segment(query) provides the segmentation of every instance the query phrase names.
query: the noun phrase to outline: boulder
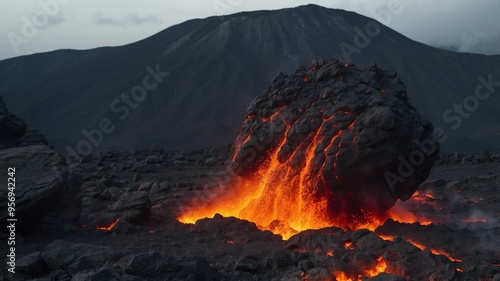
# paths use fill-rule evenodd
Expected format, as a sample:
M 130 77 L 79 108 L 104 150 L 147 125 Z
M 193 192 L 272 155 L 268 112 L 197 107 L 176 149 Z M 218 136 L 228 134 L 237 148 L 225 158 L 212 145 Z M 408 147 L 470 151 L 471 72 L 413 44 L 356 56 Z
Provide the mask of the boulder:
M 433 126 L 428 120 L 420 115 L 408 100 L 405 87 L 394 71 L 385 71 L 372 64 L 362 70 L 352 65 L 346 65 L 338 60 L 331 59 L 314 61 L 311 68 L 300 67 L 291 75 L 279 74 L 265 91 L 250 104 L 242 129 L 233 146 L 231 167 L 235 173 L 248 179 L 267 183 L 262 194 L 266 194 L 262 203 L 256 202 L 254 206 L 268 206 L 274 208 L 282 202 L 301 202 L 300 214 L 311 213 L 306 210 L 316 209 L 317 202 L 327 201 L 327 207 L 320 211 L 337 225 L 353 228 L 353 221 L 365 223 L 367 211 L 375 216 L 392 207 L 398 199 L 407 200 L 427 177 L 433 164 L 439 157 L 439 145 L 433 136 Z M 282 214 L 292 214 L 294 210 L 288 210 L 285 205 Z M 277 218 L 287 222 L 287 217 Z M 274 204 L 268 201 L 279 200 Z M 272 213 L 272 209 L 264 212 Z
M 45 145 L 33 145 L 35 146 L 17 147 L 0 150 L 0 162 L 2 165 L 0 172 L 0 181 L 6 185 L 9 181 L 14 182 L 8 178 L 15 178 L 15 189 L 9 190 L 8 187 L 0 189 L 0 203 L 3 207 L 8 205 L 8 194 L 11 190 L 15 195 L 15 218 L 17 219 L 16 226 L 17 231 L 31 228 L 41 221 L 45 215 L 60 202 L 64 195 L 69 175 L 67 167 L 60 155 Z M 0 220 L 5 223 L 10 214 L 6 207 L 0 209 Z M 9 174 L 8 168 L 15 168 L 15 173 Z M 2 227 L 0 231 L 6 231 L 6 227 Z

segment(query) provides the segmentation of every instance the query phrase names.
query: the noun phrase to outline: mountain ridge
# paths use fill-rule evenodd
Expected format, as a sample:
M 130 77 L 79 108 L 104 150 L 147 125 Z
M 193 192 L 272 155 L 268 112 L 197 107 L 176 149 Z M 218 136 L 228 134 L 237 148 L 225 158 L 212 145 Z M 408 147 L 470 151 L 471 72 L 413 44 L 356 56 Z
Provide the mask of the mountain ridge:
M 74 51 L 74 57 L 80 52 L 88 52 L 86 57 L 77 63 L 62 63 L 61 69 L 31 79 L 4 71 L 5 60 L 0 62 L 0 81 L 23 81 L 16 85 L 0 86 L 0 90 L 12 111 L 46 135 L 59 151 L 64 151 L 68 145 L 74 148 L 86 138 L 82 131 L 96 129 L 103 118 L 110 118 L 116 127 L 113 133 L 103 135 L 102 144 L 93 146 L 92 150 L 128 149 L 156 144 L 171 148 L 189 148 L 233 142 L 245 116 L 246 106 L 254 97 L 261 93 L 277 74 L 291 72 L 300 65 L 309 65 L 312 59 L 320 57 L 344 57 L 339 45 L 343 42 L 354 46 L 355 26 L 362 30 L 371 19 L 352 12 L 324 8 L 313 5 L 278 10 L 249 12 L 191 20 L 171 27 L 142 40 L 122 46 L 101 48 L 89 51 Z M 498 150 L 499 132 L 495 125 L 500 121 L 494 114 L 500 107 L 500 101 L 494 94 L 484 103 L 454 131 L 442 118 L 445 111 L 474 93 L 478 76 L 494 75 L 493 81 L 500 77 L 500 56 L 491 56 L 452 52 L 435 48 L 412 40 L 379 23 L 381 34 L 370 38 L 369 44 L 353 55 L 352 63 L 362 67 L 373 62 L 382 68 L 396 70 L 407 87 L 411 103 L 437 127 L 445 129 L 449 138 L 443 145 L 444 150 Z M 110 107 L 113 102 L 142 82 L 148 66 L 154 67 L 170 74 L 133 109 L 125 120 L 120 120 Z M 43 54 L 32 57 L 41 60 Z

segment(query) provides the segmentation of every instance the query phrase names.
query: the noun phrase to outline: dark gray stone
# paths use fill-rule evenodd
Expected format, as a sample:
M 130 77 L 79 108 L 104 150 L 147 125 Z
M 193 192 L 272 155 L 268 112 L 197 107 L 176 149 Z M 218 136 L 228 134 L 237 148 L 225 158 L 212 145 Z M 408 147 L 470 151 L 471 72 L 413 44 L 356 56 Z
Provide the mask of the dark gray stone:
M 242 258 L 243 259 L 238 260 L 235 266 L 235 269 L 238 270 L 252 273 L 258 271 L 262 264 L 262 260 L 256 256 L 250 255 Z
M 97 271 L 93 270 L 88 270 L 80 272 L 74 275 L 71 279 L 71 281 L 105 281 L 103 280 L 110 281 L 121 281 L 122 279 L 117 271 L 111 268 L 104 267 Z
M 68 268 L 79 269 L 86 269 L 90 267 L 94 268 L 98 268 L 110 261 L 116 260 L 121 256 L 111 247 L 86 244 L 73 243 L 61 240 L 56 240 L 47 246 L 42 252 L 42 256 L 46 266 L 53 270 L 61 269 L 68 270 Z
M 319 267 L 321 268 L 314 268 L 307 272 L 307 280 L 310 281 L 332 281 L 336 280 L 332 273 L 325 268 Z
M 5 167 L 0 170 L 0 181 L 7 184 L 9 176 L 7 167 L 15 167 L 15 189 L 14 191 L 16 199 L 15 214 L 17 219 L 16 228 L 17 231 L 31 228 L 37 225 L 49 211 L 51 211 L 62 199 L 67 185 L 69 172 L 67 167 L 60 155 L 45 145 L 31 146 L 12 148 L 0 150 L 0 162 Z M 3 225 L 9 215 L 6 206 L 8 205 L 7 196 L 9 191 L 6 187 L 0 189 L 0 204 L 5 207 L 0 209 L 0 219 Z M 2 227 L 0 232 L 6 231 L 6 227 Z
M 123 257 L 116 265 L 122 269 L 125 273 L 146 278 L 154 278 L 157 280 L 189 280 L 191 277 L 194 280 L 207 280 L 205 281 L 217 280 L 217 274 L 214 269 L 212 269 L 206 260 L 200 257 L 188 257 L 176 258 L 171 256 L 167 256 L 157 252 L 150 252 Z
M 40 252 L 36 252 L 27 255 L 20 259 L 16 264 L 17 271 L 29 274 L 33 276 L 37 276 L 41 274 L 46 271 L 46 269 L 45 264 L 41 255 Z
M 148 193 L 147 191 L 134 191 L 136 192 L 127 193 L 123 194 L 118 201 L 111 206 L 110 209 L 112 212 L 119 213 L 133 211 L 138 211 L 139 215 L 132 220 L 129 220 L 130 223 L 136 223 L 145 220 L 149 218 L 151 214 L 151 204 Z

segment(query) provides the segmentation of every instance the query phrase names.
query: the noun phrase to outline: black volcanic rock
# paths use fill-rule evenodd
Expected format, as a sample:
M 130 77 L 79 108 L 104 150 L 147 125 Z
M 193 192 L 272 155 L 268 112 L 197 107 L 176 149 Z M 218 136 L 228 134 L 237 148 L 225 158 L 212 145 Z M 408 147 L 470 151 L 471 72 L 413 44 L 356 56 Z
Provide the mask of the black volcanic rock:
M 48 144 L 47 139 L 36 130 L 27 130 L 27 126 L 24 120 L 9 112 L 5 103 L 2 96 L 0 96 L 0 149 L 8 148 L 12 147 L 32 145 L 41 144 Z
M 12 190 L 16 197 L 15 205 L 16 231 L 18 231 L 34 227 L 51 210 L 60 202 L 63 197 L 65 191 L 68 178 L 68 168 L 59 154 L 48 147 L 43 145 L 32 145 L 34 146 L 17 147 L 0 150 L 0 162 L 2 166 L 0 173 L 0 181 L 6 184 L 12 175 L 15 180 L 15 189 Z M 9 191 L 7 187 L 0 189 L 0 204 L 5 207 L 0 210 L 0 219 L 4 224 L 9 216 L 7 207 Z M 13 170 L 8 170 L 9 167 L 15 168 L 15 174 L 7 174 Z M 7 231 L 6 227 L 2 227 L 1 232 Z
M 205 259 L 200 257 L 183 257 L 179 259 L 172 256 L 168 256 L 162 253 L 154 252 L 148 252 L 135 255 L 126 256 L 120 259 L 116 265 L 122 269 L 126 273 L 150 279 L 147 280 L 202 280 L 206 281 L 217 280 L 218 275 Z
M 247 117 L 233 148 L 233 169 L 237 174 L 247 177 L 255 177 L 258 170 L 269 165 L 270 161 L 280 161 L 271 173 L 281 176 L 266 178 L 276 185 L 288 186 L 290 192 L 296 192 L 297 196 L 308 196 L 328 199 L 328 208 L 333 216 L 352 214 L 365 216 L 362 210 L 387 210 L 399 199 L 407 200 L 427 177 L 434 162 L 438 157 L 438 144 L 432 136 L 433 129 L 432 124 L 418 113 L 408 100 L 405 87 L 394 71 L 383 71 L 373 64 L 363 69 L 331 59 L 327 60 L 322 59 L 314 62 L 311 68 L 299 68 L 289 76 L 282 74 L 276 77 L 267 90 L 253 101 L 247 111 Z
M 4 148 L 15 147 L 19 145 L 19 140 L 24 134 L 26 130 L 27 125 L 23 120 L 10 113 L 9 112 L 3 99 L 0 95 L 0 149 Z

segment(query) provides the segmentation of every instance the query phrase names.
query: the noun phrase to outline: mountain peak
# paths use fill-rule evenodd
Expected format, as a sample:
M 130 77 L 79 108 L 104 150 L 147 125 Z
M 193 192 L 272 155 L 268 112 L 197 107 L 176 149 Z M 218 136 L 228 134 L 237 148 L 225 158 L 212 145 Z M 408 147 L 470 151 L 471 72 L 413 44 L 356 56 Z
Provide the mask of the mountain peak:
M 67 145 L 76 151 L 79 144 L 89 141 L 83 132 L 98 129 L 100 120 L 110 119 L 115 127 L 113 133 L 103 136 L 102 143 L 92 146 L 92 150 L 125 149 L 160 144 L 170 148 L 207 146 L 213 144 L 231 143 L 238 131 L 248 103 L 264 90 L 273 77 L 282 72 L 289 72 L 301 65 L 309 65 L 314 58 L 333 57 L 362 66 L 375 62 L 380 68 L 396 70 L 407 87 L 411 103 L 425 116 L 429 117 L 436 126 L 447 130 L 450 136 L 443 146 L 444 150 L 482 149 L 496 147 L 499 140 L 491 137 L 491 130 L 500 122 L 495 102 L 500 98 L 495 96 L 469 119 L 463 120 L 463 126 L 457 130 L 450 130 L 450 124 L 443 119 L 443 112 L 472 93 L 477 85 L 478 70 L 500 76 L 497 66 L 500 61 L 500 56 L 486 56 L 454 53 L 436 49 L 414 41 L 367 17 L 351 12 L 312 5 L 269 11 L 244 12 L 226 16 L 192 20 L 171 27 L 151 37 L 125 46 L 88 51 L 77 51 L 35 55 L 29 59 L 18 58 L 0 62 L 0 91 L 12 109 L 33 127 L 38 129 L 60 150 L 64 151 Z M 141 100 L 129 105 L 124 102 L 122 95 L 130 95 L 148 74 L 147 67 L 171 73 Z M 41 75 L 30 73 L 29 69 L 51 69 Z M 366 31 L 369 23 L 378 28 Z

